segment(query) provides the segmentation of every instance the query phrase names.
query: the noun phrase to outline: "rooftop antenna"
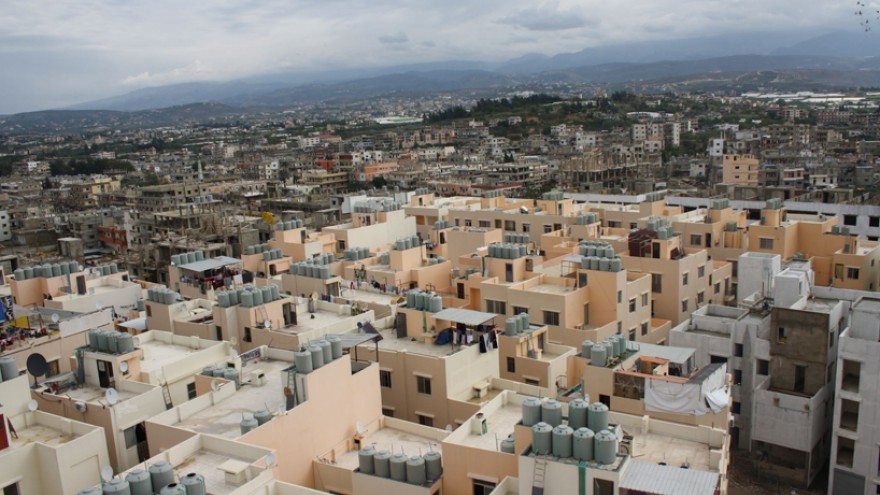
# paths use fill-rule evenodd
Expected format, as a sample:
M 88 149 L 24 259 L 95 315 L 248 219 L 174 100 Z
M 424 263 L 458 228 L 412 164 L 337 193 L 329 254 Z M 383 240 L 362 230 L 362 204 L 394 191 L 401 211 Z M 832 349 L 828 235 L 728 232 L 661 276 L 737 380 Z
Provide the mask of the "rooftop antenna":
M 32 388 L 36 388 L 39 387 L 37 378 L 44 375 L 48 372 L 48 364 L 44 356 L 39 353 L 33 353 L 27 358 L 26 365 L 27 371 L 34 377 L 34 383 Z
M 111 407 L 117 403 L 119 399 L 118 393 L 116 389 L 111 387 L 106 390 L 105 394 L 105 398 L 108 403 Z

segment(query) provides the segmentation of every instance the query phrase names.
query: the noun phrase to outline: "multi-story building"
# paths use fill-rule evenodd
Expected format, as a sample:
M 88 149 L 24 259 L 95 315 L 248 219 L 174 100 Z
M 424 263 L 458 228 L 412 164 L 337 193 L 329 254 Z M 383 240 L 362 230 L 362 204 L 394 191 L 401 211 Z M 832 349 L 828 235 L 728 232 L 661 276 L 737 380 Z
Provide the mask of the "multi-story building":
M 755 185 L 759 185 L 759 160 L 752 155 L 732 155 L 726 154 L 722 156 L 722 182 L 726 184 Z

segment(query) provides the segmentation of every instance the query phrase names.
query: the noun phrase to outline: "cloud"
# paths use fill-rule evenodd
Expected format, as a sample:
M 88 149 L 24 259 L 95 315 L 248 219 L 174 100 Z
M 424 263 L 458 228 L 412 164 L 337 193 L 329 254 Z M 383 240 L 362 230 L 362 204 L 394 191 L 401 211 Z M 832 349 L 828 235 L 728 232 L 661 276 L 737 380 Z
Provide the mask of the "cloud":
M 190 81 L 197 81 L 214 79 L 223 74 L 205 65 L 200 60 L 196 60 L 191 64 L 184 67 L 174 68 L 170 70 L 153 73 L 146 71 L 133 75 L 127 76 L 120 81 L 122 85 L 131 86 L 152 86 Z
M 378 39 L 381 43 L 386 44 L 400 44 L 407 43 L 409 40 L 407 34 L 401 31 L 396 33 L 379 36 Z
M 516 12 L 499 20 L 503 24 L 507 24 L 533 31 L 555 31 L 598 26 L 599 21 L 586 18 L 578 9 L 571 7 L 566 9 L 560 8 L 558 2 L 548 2 L 539 6 L 529 7 Z

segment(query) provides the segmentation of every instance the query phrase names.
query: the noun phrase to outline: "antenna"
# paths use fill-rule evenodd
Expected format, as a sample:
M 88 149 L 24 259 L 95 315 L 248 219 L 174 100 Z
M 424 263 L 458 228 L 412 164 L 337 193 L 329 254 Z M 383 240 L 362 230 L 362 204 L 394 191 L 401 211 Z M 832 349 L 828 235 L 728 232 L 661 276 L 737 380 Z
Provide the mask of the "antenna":
M 111 387 L 105 391 L 105 398 L 109 405 L 112 406 L 118 402 L 119 398 L 118 393 L 116 389 Z
M 27 370 L 34 378 L 33 388 L 38 388 L 38 383 L 37 378 L 46 374 L 48 370 L 48 364 L 44 356 L 39 353 L 33 353 L 27 358 L 26 365 Z

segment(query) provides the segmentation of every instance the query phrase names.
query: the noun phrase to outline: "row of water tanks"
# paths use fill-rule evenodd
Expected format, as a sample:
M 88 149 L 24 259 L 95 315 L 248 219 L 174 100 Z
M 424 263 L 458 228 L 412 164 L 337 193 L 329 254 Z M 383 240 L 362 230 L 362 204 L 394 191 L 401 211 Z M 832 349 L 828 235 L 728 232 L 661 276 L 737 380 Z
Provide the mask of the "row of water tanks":
M 530 328 L 529 317 L 528 313 L 521 313 L 505 319 L 505 335 L 512 336 L 522 333 Z
M 179 294 L 165 287 L 153 287 L 147 289 L 147 300 L 167 305 L 174 304 L 179 299 Z
M 428 258 L 428 264 L 430 265 L 434 265 L 445 262 L 446 260 L 444 257 L 440 256 L 436 256 Z
M 443 302 L 441 296 L 427 292 L 424 292 L 419 289 L 412 289 L 406 293 L 406 304 L 407 308 L 435 313 L 441 311 L 443 308 Z
M 616 358 L 625 356 L 629 345 L 628 340 L 623 335 L 615 334 L 597 344 L 589 340 L 583 341 L 581 345 L 581 357 L 586 358 L 591 360 L 591 365 L 599 367 L 605 367 L 612 360 Z
M 340 337 L 330 336 L 325 339 L 318 340 L 311 343 L 305 348 L 299 351 L 294 353 L 294 362 L 298 373 L 309 373 L 343 356 L 343 346 Z
M 248 285 L 242 288 L 217 293 L 218 306 L 225 308 L 240 305 L 248 308 L 258 306 L 275 301 L 281 298 L 280 290 L 278 285 L 270 284 L 258 289 L 252 285 Z
M 245 249 L 245 255 L 251 255 L 263 253 L 269 251 L 269 243 L 263 243 L 261 244 L 257 244 L 249 246 Z
M 422 243 L 418 236 L 409 236 L 397 240 L 394 244 L 394 250 L 402 251 L 421 246 Z
M 434 227 L 435 230 L 440 230 L 445 229 L 450 227 L 450 223 L 446 220 L 439 220 L 435 222 Z
M 11 380 L 20 376 L 17 362 L 15 358 L 11 356 L 0 357 L 0 382 Z
M 645 194 L 645 201 L 648 202 L 655 202 L 663 200 L 664 196 L 664 194 L 659 192 L 650 192 Z
M 730 207 L 730 203 L 729 199 L 725 198 L 720 198 L 718 199 L 712 199 L 710 202 L 710 209 L 717 210 L 721 210 L 726 209 Z
M 586 213 L 583 213 L 576 216 L 576 225 L 590 225 L 598 222 L 598 215 L 595 213 L 590 212 Z
M 566 424 L 553 427 L 546 423 L 542 422 L 533 426 L 532 451 L 537 455 L 552 455 L 561 459 L 574 458 L 580 461 L 593 461 L 602 465 L 609 465 L 614 463 L 617 457 L 618 445 L 617 435 L 607 429 L 600 430 L 597 434 L 591 429 L 582 426 L 576 430 Z
M 81 271 L 79 264 L 74 260 L 69 262 L 65 262 L 53 264 L 46 264 L 33 266 L 29 266 L 16 269 L 13 273 L 16 281 L 21 281 L 36 278 L 48 278 L 71 274 Z M 117 266 L 114 262 L 112 265 Z
M 284 222 L 278 222 L 275 226 L 275 230 L 280 231 L 285 231 L 304 227 L 304 221 L 297 219 L 293 220 Z
M 269 261 L 279 259 L 283 257 L 282 249 L 275 248 L 277 249 L 271 249 L 263 252 L 263 256 L 262 257 L 263 261 Z
M 523 244 L 527 244 L 531 242 L 531 237 L 527 234 L 517 234 L 505 233 L 503 237 L 503 243 Z
M 488 246 L 488 256 L 492 258 L 515 259 L 528 255 L 528 250 L 526 246 L 522 244 L 498 243 L 493 243 Z
M 611 254 L 612 257 L 584 256 L 581 257 L 581 268 L 585 270 L 590 270 L 616 273 L 623 270 L 623 264 L 621 258 L 613 256 L 613 250 L 609 249 L 610 253 L 606 253 L 602 254 Z
M 239 371 L 233 367 L 225 365 L 220 365 L 218 366 L 208 366 L 202 369 L 201 374 L 205 376 L 222 378 L 235 384 L 236 389 L 240 388 L 241 380 Z
M 115 354 L 126 354 L 135 351 L 134 338 L 131 334 L 114 330 L 109 330 L 91 329 L 88 333 L 88 343 L 89 347 L 93 352 L 97 352 Z
M 404 453 L 394 454 L 385 450 L 378 451 L 371 445 L 360 450 L 358 454 L 360 472 L 411 484 L 422 485 L 439 480 L 442 475 L 442 457 L 439 452 L 431 451 L 422 456 L 407 457 Z
M 115 478 L 105 483 L 100 487 L 91 487 L 80 491 L 78 495 L 208 495 L 204 476 L 191 472 L 175 483 L 173 468 L 171 464 L 165 461 L 158 461 L 150 466 L 148 471 L 137 469 L 131 471 L 126 475 L 125 479 Z
M 564 198 L 564 194 L 559 191 L 550 191 L 542 194 L 542 199 L 552 201 L 562 201 Z
M 304 262 L 301 262 L 290 265 L 288 274 L 321 279 L 330 279 L 333 275 L 329 266 L 312 264 Z
M 611 245 L 602 241 L 596 241 L 589 240 L 585 241 L 580 241 L 578 248 L 578 254 L 582 256 L 615 257 L 615 253 Z
M 369 249 L 364 247 L 353 247 L 344 250 L 344 259 L 348 261 L 355 261 L 368 258 L 372 255 Z
M 272 413 L 267 409 L 264 408 L 253 413 L 243 413 L 241 422 L 240 423 L 240 433 L 243 435 L 270 421 L 273 417 Z
M 584 398 L 573 400 L 569 405 L 567 425 L 574 429 L 587 427 L 594 431 L 601 431 L 609 426 L 609 408 L 600 402 L 589 404 L 589 395 Z M 542 400 L 536 397 L 529 397 L 522 403 L 522 422 L 524 426 L 530 427 L 540 423 L 548 424 L 551 428 L 563 425 L 563 406 L 561 402 L 554 399 Z
M 173 255 L 171 261 L 175 266 L 179 266 L 194 263 L 198 261 L 203 261 L 205 258 L 205 253 L 201 249 L 196 251 L 189 252 Z
M 399 201 L 381 201 L 372 200 L 358 203 L 354 206 L 354 213 L 373 213 L 393 211 L 401 209 L 402 205 Z
M 502 197 L 504 196 L 504 192 L 499 190 L 488 190 L 483 193 L 483 197 L 488 198 L 493 198 Z

